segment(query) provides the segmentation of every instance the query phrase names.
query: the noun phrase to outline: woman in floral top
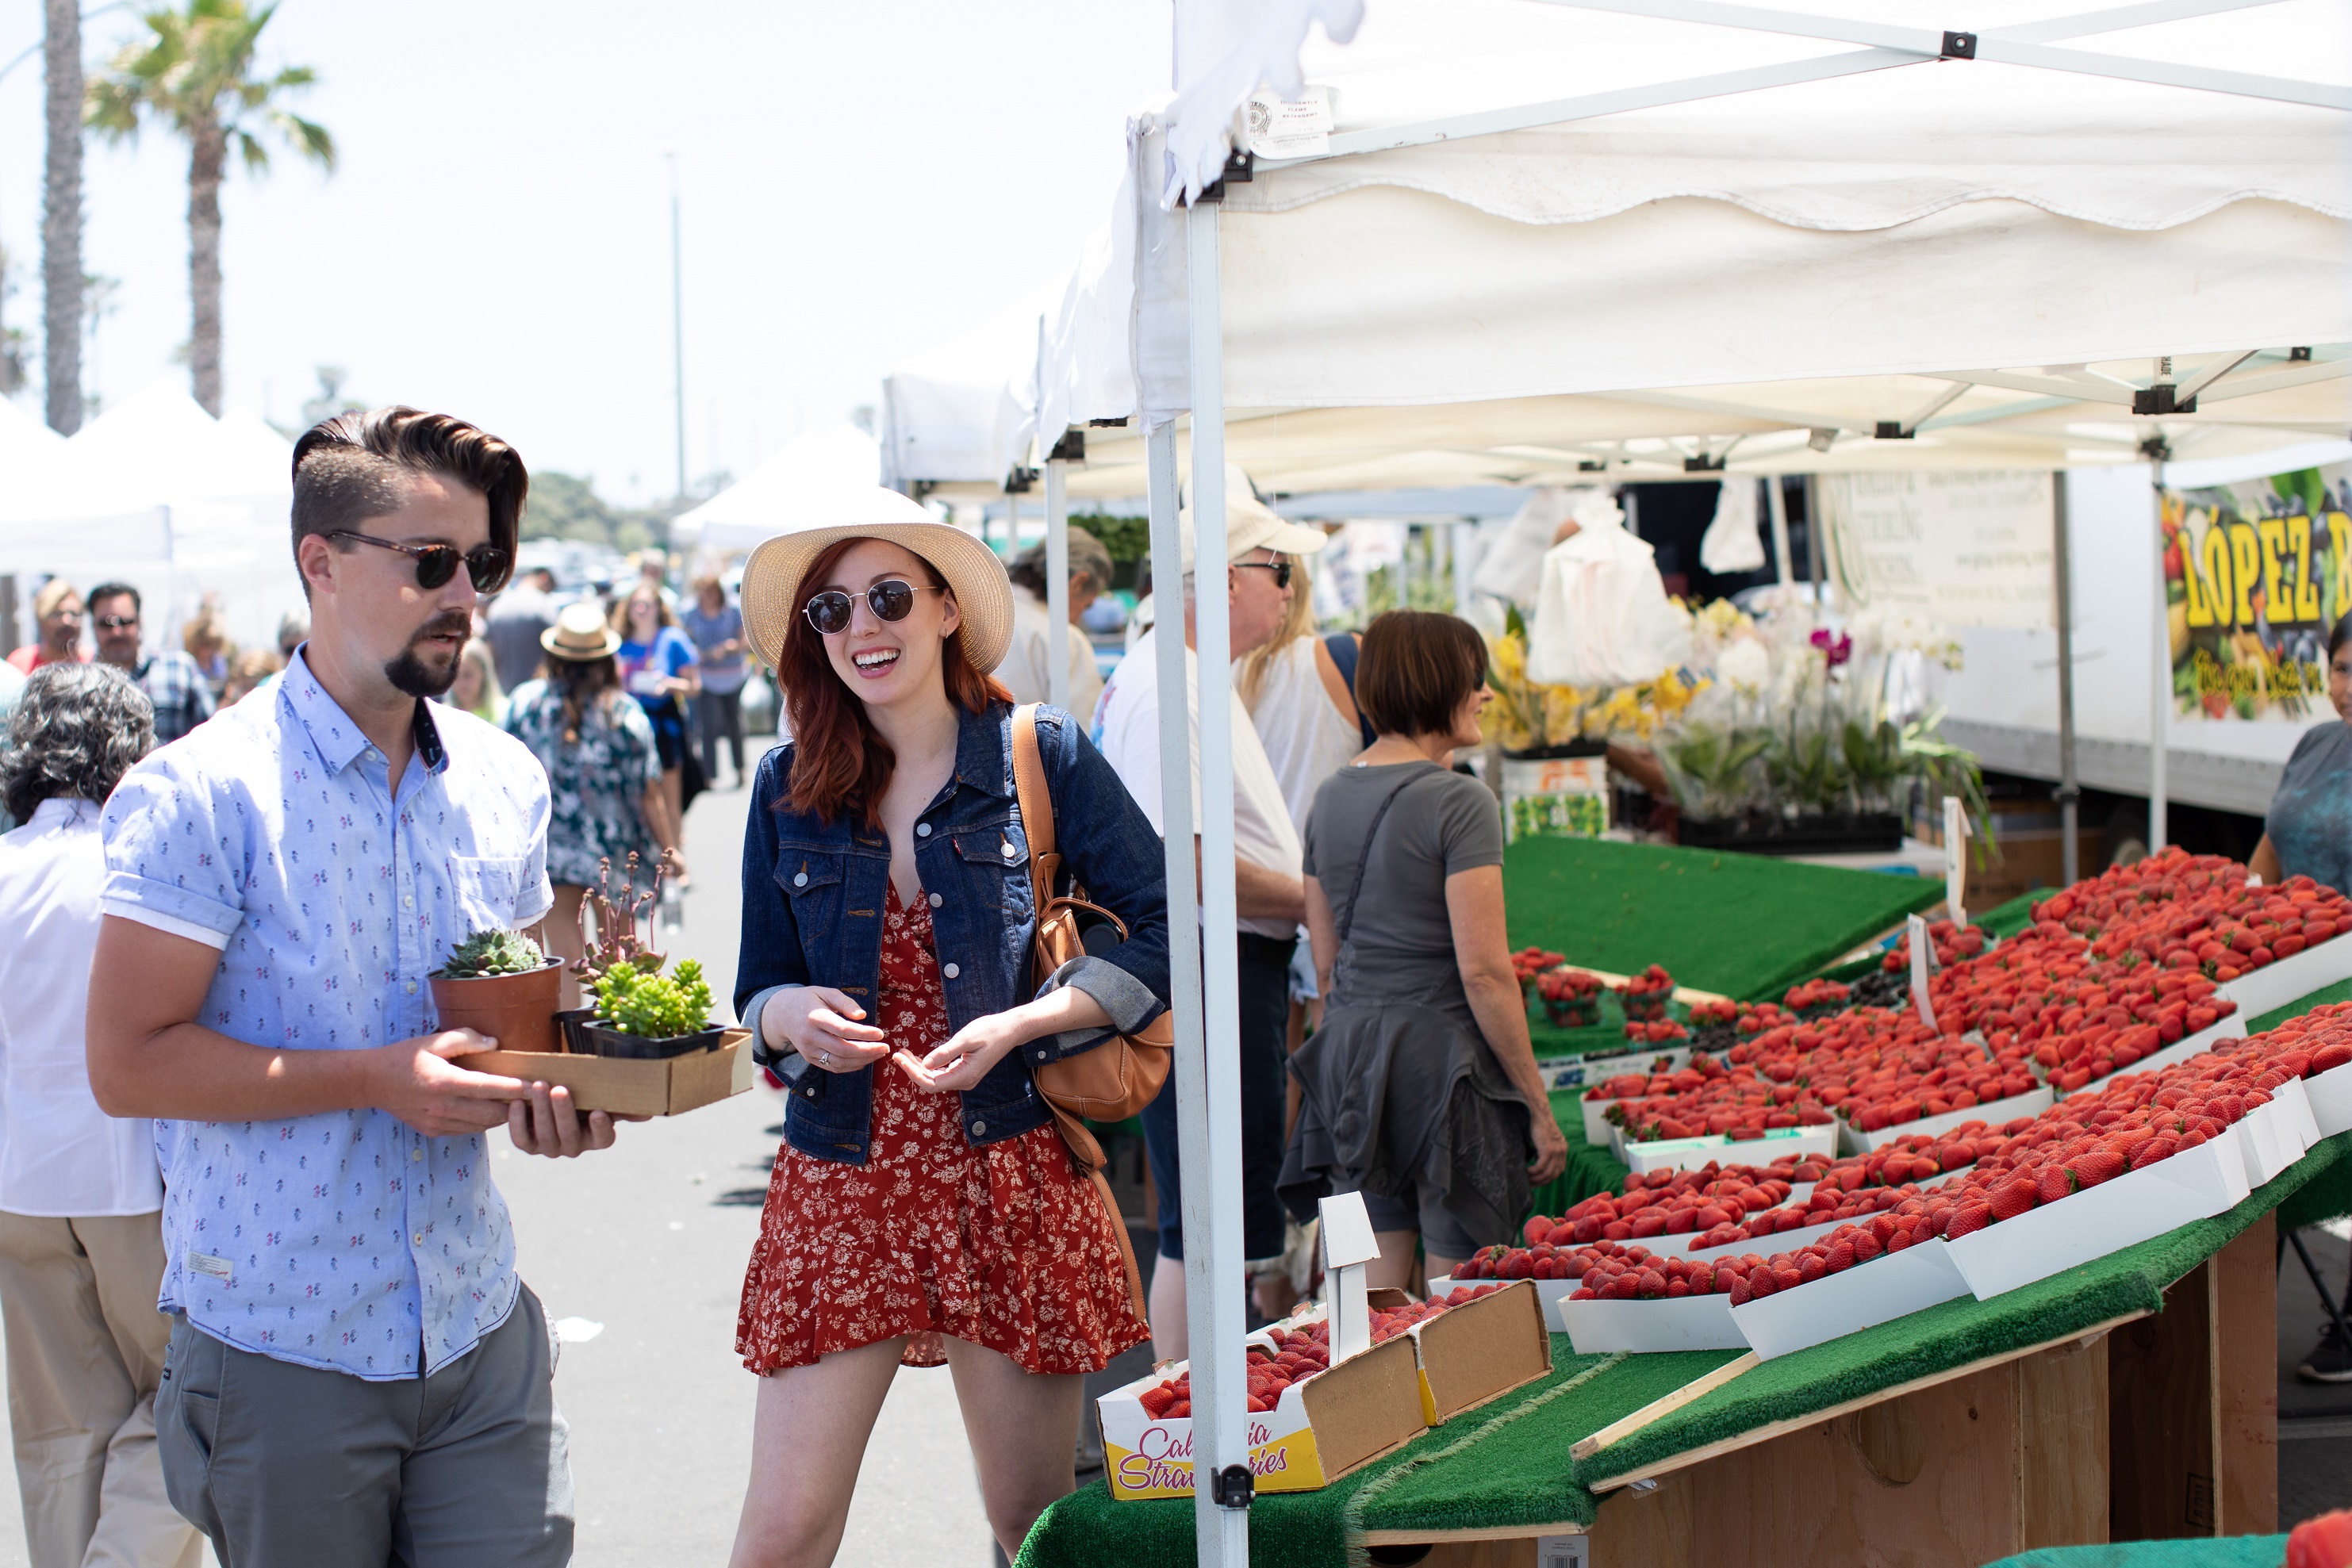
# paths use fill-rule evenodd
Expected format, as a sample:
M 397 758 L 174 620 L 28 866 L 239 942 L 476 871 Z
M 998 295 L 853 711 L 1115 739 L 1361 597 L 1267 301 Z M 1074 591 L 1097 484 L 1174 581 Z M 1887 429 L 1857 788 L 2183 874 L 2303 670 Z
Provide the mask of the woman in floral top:
M 656 858 L 676 869 L 678 836 L 661 787 L 662 770 L 653 729 L 642 708 L 623 690 L 615 658 L 620 640 L 592 601 L 568 606 L 541 639 L 549 658 L 547 677 L 519 686 L 510 702 L 504 727 L 533 750 L 549 777 L 551 797 L 546 865 L 556 900 L 546 922 L 551 948 L 568 961 L 583 956 L 579 907 L 606 861 L 618 872 L 632 852 L 649 869 Z M 566 969 L 565 1007 L 575 1005 L 574 979 Z

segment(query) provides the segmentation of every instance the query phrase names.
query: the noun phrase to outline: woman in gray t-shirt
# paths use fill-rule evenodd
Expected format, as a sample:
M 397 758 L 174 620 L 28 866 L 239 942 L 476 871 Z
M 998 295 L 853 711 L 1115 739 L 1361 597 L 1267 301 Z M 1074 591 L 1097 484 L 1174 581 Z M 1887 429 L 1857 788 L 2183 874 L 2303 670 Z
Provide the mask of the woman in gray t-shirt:
M 1452 748 L 1478 743 L 1487 653 L 1476 630 L 1452 615 L 1398 610 L 1377 618 L 1363 635 L 1355 696 L 1379 739 L 1319 787 L 1303 834 L 1307 925 L 1327 1010 L 1321 1026 L 1289 1061 L 1303 1097 L 1280 1180 L 1284 1198 L 1303 1219 L 1321 1196 L 1360 1189 L 1382 1248 L 1370 1282 L 1401 1287 L 1411 1273 L 1418 1237 L 1432 1275 L 1448 1272 L 1476 1249 L 1514 1237 L 1531 1188 L 1563 1170 L 1568 1152 L 1532 1054 L 1522 993 L 1510 964 L 1500 871 L 1503 843 L 1496 800 L 1477 780 L 1450 771 Z

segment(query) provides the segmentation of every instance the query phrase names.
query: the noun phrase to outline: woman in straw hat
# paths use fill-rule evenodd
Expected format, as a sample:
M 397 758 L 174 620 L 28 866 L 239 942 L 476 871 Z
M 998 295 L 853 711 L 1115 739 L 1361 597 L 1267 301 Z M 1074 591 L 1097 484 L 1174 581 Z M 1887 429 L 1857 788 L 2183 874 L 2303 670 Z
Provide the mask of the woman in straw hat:
M 1149 1336 L 1127 1284 L 1117 1218 L 1070 1159 L 1030 1070 L 1143 1025 L 1163 1009 L 1169 983 L 1160 844 L 1075 719 L 1042 707 L 1036 735 L 1055 810 L 1055 839 L 1072 873 L 1129 933 L 1113 952 L 1067 964 L 1034 998 L 1026 980 L 1034 925 L 1027 835 L 1015 804 L 1007 695 L 987 674 L 1003 658 L 1012 630 L 1011 587 L 994 554 L 900 495 L 876 488 L 842 498 L 827 525 L 769 539 L 750 558 L 740 592 L 748 636 L 781 676 L 794 739 L 763 759 L 751 789 L 737 1008 L 788 1089 L 785 1127 L 743 1293 L 737 1346 L 760 1385 L 753 1472 L 734 1554 L 736 1564 L 827 1563 L 838 1546 L 864 1447 L 898 1366 L 948 1364 L 955 1377 L 993 1534 L 1011 1555 L 1045 1504 L 1070 1490 L 1084 1375 Z
M 660 761 L 652 727 L 642 709 L 623 689 L 615 656 L 622 640 L 592 601 L 565 606 L 555 625 L 541 633 L 547 674 L 515 689 L 504 726 L 536 755 L 549 777 L 551 794 L 547 864 L 556 900 L 547 921 L 550 947 L 569 962 L 583 956 L 579 912 L 587 890 L 597 883 L 603 862 L 620 869 L 632 852 L 649 867 L 658 858 L 676 866 L 677 831 L 661 789 Z M 565 1007 L 575 1005 L 576 982 L 567 968 L 564 977 Z

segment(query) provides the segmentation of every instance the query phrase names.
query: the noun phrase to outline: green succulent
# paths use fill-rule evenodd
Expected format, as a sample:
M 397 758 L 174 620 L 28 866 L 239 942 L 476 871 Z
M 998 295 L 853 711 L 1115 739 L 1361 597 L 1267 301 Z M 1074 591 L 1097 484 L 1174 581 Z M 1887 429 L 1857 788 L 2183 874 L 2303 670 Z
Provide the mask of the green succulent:
M 672 976 L 666 977 L 642 967 L 640 963 L 617 966 L 599 977 L 595 986 L 600 1020 L 617 1031 L 649 1039 L 667 1039 L 694 1033 L 707 1028 L 713 997 L 697 959 L 680 960 Z
M 491 930 L 475 933 L 455 947 L 449 958 L 433 977 L 458 979 L 527 974 L 540 969 L 548 962 L 541 948 L 530 937 L 511 931 Z

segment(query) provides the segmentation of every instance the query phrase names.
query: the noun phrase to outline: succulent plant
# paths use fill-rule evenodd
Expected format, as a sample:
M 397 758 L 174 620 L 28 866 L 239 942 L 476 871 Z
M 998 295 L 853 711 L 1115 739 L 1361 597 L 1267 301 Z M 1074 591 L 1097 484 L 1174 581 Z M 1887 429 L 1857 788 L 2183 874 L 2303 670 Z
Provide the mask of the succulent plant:
M 600 1020 L 620 1032 L 650 1039 L 667 1039 L 695 1033 L 708 1027 L 712 994 L 697 959 L 681 960 L 671 977 L 663 977 L 639 960 L 608 967 L 595 984 Z
M 512 931 L 490 930 L 476 932 L 454 948 L 449 958 L 431 977 L 458 979 L 528 974 L 543 967 L 548 959 L 532 938 Z
M 651 886 L 641 894 L 634 883 L 640 867 L 639 857 L 634 851 L 625 859 L 623 888 L 617 899 L 613 896 L 610 859 L 600 860 L 598 885 L 582 899 L 578 918 L 583 956 L 571 966 L 584 988 L 595 988 L 606 973 L 619 967 L 632 967 L 646 975 L 659 972 L 667 956 L 651 950 L 640 934 L 645 915 L 657 902 L 664 869 L 656 863 Z

